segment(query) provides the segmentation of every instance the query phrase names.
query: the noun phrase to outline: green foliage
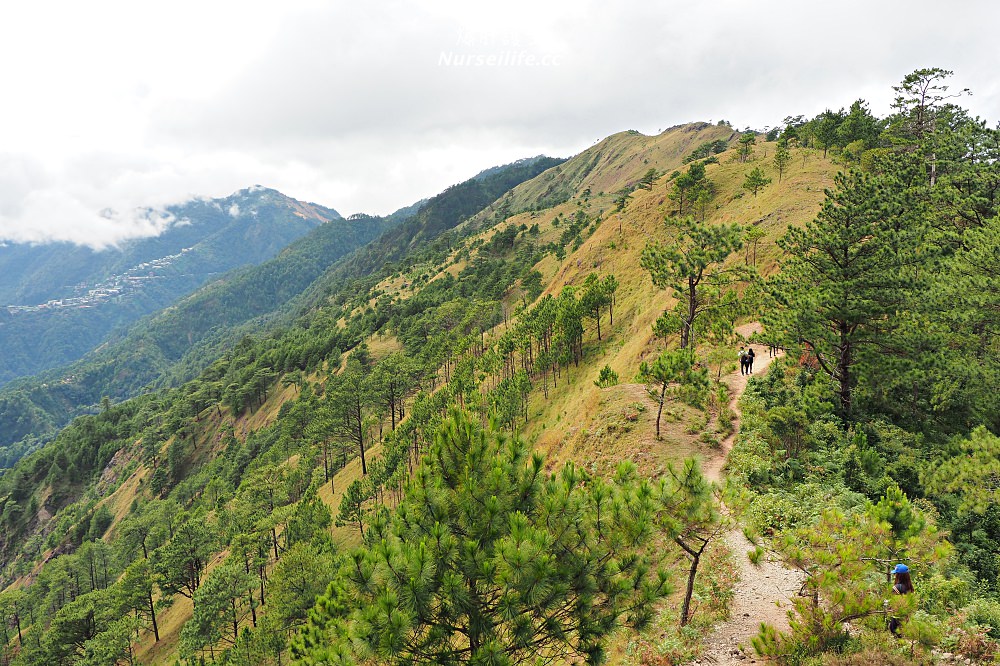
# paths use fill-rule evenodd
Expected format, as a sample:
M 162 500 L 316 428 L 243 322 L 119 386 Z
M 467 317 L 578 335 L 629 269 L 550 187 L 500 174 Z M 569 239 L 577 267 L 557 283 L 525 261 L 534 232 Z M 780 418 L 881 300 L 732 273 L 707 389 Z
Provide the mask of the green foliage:
M 705 207 L 714 194 L 714 188 L 711 182 L 707 178 L 704 163 L 696 162 L 691 164 L 687 171 L 675 178 L 668 196 L 677 203 L 677 216 L 684 216 L 687 209 L 691 209 L 697 204 L 701 209 L 703 219 Z
M 190 513 L 186 511 L 180 511 L 173 520 L 170 539 L 151 553 L 151 558 L 155 581 L 161 590 L 168 594 L 179 594 L 193 598 L 201 583 L 202 575 L 212 552 L 215 541 L 211 526 L 207 523 L 203 512 Z
M 336 522 L 339 527 L 353 523 L 357 524 L 359 531 L 364 535 L 364 511 L 363 504 L 369 498 L 369 494 L 366 490 L 364 482 L 359 479 L 355 479 L 349 485 L 341 501 L 339 512 Z
M 280 335 L 287 341 L 295 339 L 293 363 L 304 369 L 335 348 L 346 349 L 356 345 L 359 331 L 322 332 L 321 315 L 303 323 L 296 318 L 327 297 L 338 303 L 358 295 L 359 285 L 377 273 L 372 285 L 406 255 L 412 261 L 417 249 L 426 256 L 446 256 L 455 240 L 452 228 L 490 204 L 516 185 L 561 162 L 557 159 L 540 157 L 501 167 L 455 186 L 423 203 L 415 214 L 383 218 L 362 215 L 320 226 L 263 265 L 228 275 L 178 305 L 136 326 L 127 338 L 70 367 L 41 376 L 38 380 L 0 393 L 0 426 L 8 421 L 19 426 L 0 430 L 0 447 L 34 434 L 41 434 L 83 412 L 107 395 L 116 401 L 135 395 L 150 382 L 174 386 L 195 376 L 221 356 L 236 347 L 245 335 L 259 333 L 266 317 L 265 330 L 285 329 Z M 4 401 L 3 397 L 18 390 L 29 400 Z M 36 442 L 24 442 L 9 453 L 20 455 Z M 262 214 L 259 222 L 266 225 L 271 220 Z M 273 364 L 274 359 L 259 359 Z
M 995 433 L 1000 425 L 995 399 L 1000 393 L 1000 356 L 997 352 L 1000 339 L 1000 292 L 996 287 L 1000 277 L 1000 270 L 995 259 L 1000 250 L 1000 216 L 995 216 L 963 233 L 962 246 L 943 268 L 943 275 L 947 276 L 937 288 L 939 296 L 934 299 L 951 334 L 946 349 L 956 351 L 934 376 L 935 391 L 932 399 L 939 411 L 960 412 L 965 422 L 989 424 Z M 984 194 L 977 193 L 974 198 L 983 204 L 986 200 Z M 985 184 L 989 179 L 984 173 L 977 176 Z M 970 210 L 972 220 L 978 216 Z
M 194 610 L 191 620 L 185 624 L 181 634 L 181 655 L 188 656 L 217 644 L 235 646 L 240 635 L 239 626 L 248 620 L 259 602 L 254 600 L 252 594 L 259 582 L 236 563 L 228 562 L 214 568 L 193 596 Z
M 751 171 L 747 173 L 744 181 L 742 185 L 743 189 L 751 192 L 756 198 L 758 191 L 772 182 L 770 178 L 765 176 L 763 170 L 759 167 L 754 167 Z
M 691 620 L 691 603 L 695 582 L 701 559 L 707 547 L 724 533 L 729 524 L 719 516 L 717 503 L 713 495 L 713 485 L 703 476 L 696 460 L 687 458 L 680 470 L 668 464 L 666 479 L 660 484 L 661 501 L 664 508 L 663 520 L 668 532 L 682 550 L 689 561 L 686 587 L 680 611 L 680 624 L 683 628 Z
M 941 104 L 944 100 L 968 94 L 969 90 L 965 89 L 957 93 L 948 93 L 950 86 L 944 83 L 954 72 L 938 68 L 923 68 L 906 75 L 900 85 L 892 87 L 896 94 L 893 104 L 898 113 L 892 120 L 889 129 L 889 136 L 897 142 L 914 142 L 919 143 L 935 131 Z
M 313 546 L 304 542 L 298 542 L 281 559 L 271 573 L 268 602 L 274 610 L 269 610 L 268 616 L 273 625 L 291 631 L 306 623 L 310 611 L 315 604 L 316 597 L 324 593 L 336 570 L 333 554 L 327 551 L 317 552 Z
M 848 146 L 855 146 L 853 152 L 858 156 L 862 151 L 878 146 L 885 123 L 872 115 L 865 101 L 860 99 L 853 103 L 837 129 L 837 141 L 845 150 L 846 155 Z
M 899 199 L 888 196 L 881 182 L 867 175 L 853 172 L 847 175 L 837 174 L 837 191 L 830 192 L 818 217 L 804 228 L 791 228 L 779 242 L 786 255 L 781 274 L 771 281 L 770 293 L 776 306 L 764 312 L 765 325 L 787 348 L 807 350 L 825 373 L 839 384 L 840 414 L 850 418 L 854 391 L 857 382 L 856 367 L 867 350 L 875 352 L 886 347 L 900 322 L 894 315 L 915 287 L 911 269 L 919 256 L 916 244 L 921 232 L 919 224 Z
M 639 627 L 650 619 L 650 603 L 668 590 L 663 574 L 652 574 L 648 559 L 635 551 L 648 536 L 656 510 L 652 490 L 629 470 L 622 470 L 610 484 L 591 479 L 572 466 L 546 478 L 541 457 L 529 455 L 524 443 L 484 430 L 457 413 L 439 430 L 429 459 L 417 471 L 407 496 L 393 514 L 378 514 L 368 529 L 365 547 L 350 555 L 339 581 L 317 605 L 295 653 L 305 663 L 316 663 L 335 653 L 347 664 L 369 659 L 379 663 L 405 663 L 415 659 L 444 663 L 520 662 L 544 655 L 578 655 L 590 663 L 601 663 L 606 635 L 622 618 Z M 342 604 L 344 589 L 352 606 Z
M 728 142 L 722 139 L 712 141 L 704 142 L 683 158 L 683 163 L 687 164 L 696 160 L 708 158 L 723 152 L 728 149 Z
M 579 201 L 573 212 L 558 219 L 559 238 L 541 247 L 527 225 L 501 225 L 488 241 L 468 246 L 464 238 L 516 213 L 508 196 L 459 229 L 464 194 L 490 194 L 472 184 L 436 201 L 424 216 L 347 258 L 269 321 L 274 333 L 259 335 L 255 325 L 206 339 L 165 382 L 197 376 L 179 387 L 112 404 L 75 422 L 44 449 L 28 456 L 0 480 L 0 515 L 5 576 L 35 580 L 29 587 L 0 594 L 0 623 L 20 663 L 128 661 L 136 639 L 154 627 L 156 614 L 178 594 L 203 595 L 215 571 L 205 565 L 222 551 L 251 584 L 215 614 L 205 598 L 184 649 L 229 664 L 285 663 L 291 626 L 299 627 L 294 649 L 317 662 L 372 661 L 403 639 L 455 645 L 413 611 L 432 592 L 451 602 L 449 620 L 468 607 L 468 585 L 439 561 L 513 590 L 505 626 L 517 629 L 539 621 L 527 608 L 553 588 L 521 585 L 529 573 L 562 575 L 560 563 L 543 559 L 556 548 L 536 518 L 558 515 L 557 527 L 579 519 L 602 487 L 615 511 L 638 507 L 630 535 L 639 557 L 655 555 L 645 521 L 675 540 L 697 594 L 723 599 L 722 584 L 699 572 L 700 549 L 720 528 L 707 483 L 687 465 L 644 487 L 627 467 L 605 484 L 574 470 L 571 483 L 539 473 L 528 494 L 544 506 L 497 518 L 519 501 L 495 480 L 511 459 L 479 453 L 476 483 L 410 480 L 419 459 L 435 449 L 435 432 L 454 403 L 514 434 L 526 421 L 531 393 L 581 377 L 571 367 L 591 360 L 590 339 L 602 339 L 613 318 L 617 279 L 590 275 L 582 285 L 543 298 L 539 259 L 578 247 L 602 220 Z M 817 267 L 832 251 L 859 252 L 853 267 L 871 267 L 870 279 L 834 287 L 848 273 L 800 271 L 779 300 L 758 298 L 751 287 L 737 300 L 732 285 L 745 274 L 718 270 L 738 244 L 709 263 L 695 290 L 697 319 L 688 319 L 698 234 L 709 231 L 690 219 L 674 225 L 662 251 L 643 255 L 659 287 L 674 289 L 682 305 L 659 318 L 657 336 L 689 332 L 689 343 L 663 372 L 681 380 L 659 385 L 660 396 L 724 405 L 690 349 L 714 345 L 729 351 L 708 358 L 714 373 L 733 363 L 732 324 L 763 303 L 769 338 L 787 349 L 789 358 L 750 382 L 744 398 L 741 432 L 729 462 L 729 479 L 740 488 L 729 505 L 752 530 L 779 545 L 797 536 L 802 565 L 819 578 L 820 610 L 805 608 L 798 617 L 802 627 L 820 626 L 820 643 L 839 650 L 872 649 L 880 612 L 858 621 L 862 639 L 842 639 L 836 621 L 867 592 L 882 599 L 888 567 L 897 560 L 914 564 L 919 594 L 905 601 L 914 639 L 988 655 L 988 606 L 968 606 L 974 596 L 993 593 L 1000 570 L 1000 512 L 992 498 L 992 449 L 998 424 L 996 288 L 998 150 L 995 133 L 951 105 L 931 100 L 932 122 L 918 139 L 909 106 L 882 136 L 861 100 L 842 118 L 831 141 L 819 139 L 820 121 L 788 118 L 780 135 L 781 149 L 823 144 L 871 169 L 865 176 L 845 176 L 846 189 L 832 195 L 815 225 L 838 219 L 795 260 Z M 848 422 L 833 413 L 840 382 L 824 371 L 803 332 L 823 329 L 816 346 L 831 360 L 830 317 L 863 309 L 879 298 L 850 357 L 852 413 Z M 318 489 L 365 446 L 365 477 L 346 488 L 338 522 L 365 529 L 363 557 L 334 557 L 329 535 L 331 516 Z M 27 388 L 2 398 L 26 416 L 0 414 L 2 427 L 28 433 L 52 414 L 68 413 L 86 388 L 52 382 L 45 391 Z M 110 512 L 98 501 L 142 465 L 147 468 L 129 517 L 109 531 Z M 477 512 L 499 535 L 492 545 L 468 547 L 472 510 L 441 500 L 461 485 L 482 502 Z M 790 662 L 819 648 L 800 634 L 762 639 Z M 862 554 L 867 568 L 826 560 L 835 545 L 812 533 L 819 525 L 841 536 L 844 558 Z M 271 426 L 250 413 L 280 390 L 287 399 Z M 670 654 L 690 654 L 693 629 L 662 639 Z M 403 344 L 399 353 L 369 351 L 362 341 L 375 333 L 379 342 Z M 669 180 L 703 179 L 708 157 Z M 499 557 L 510 553 L 535 566 L 514 572 Z M 377 284 L 390 276 L 408 286 L 392 296 Z M 745 265 L 756 250 L 755 231 L 746 231 Z M 327 592 L 306 622 L 308 599 L 324 588 Z M 101 367 L 108 378 L 141 356 Z M 948 530 L 956 548 L 950 556 L 935 525 Z M 95 411 L 104 392 L 83 401 Z M 534 470 L 523 450 L 521 475 Z M 51 513 L 44 537 L 33 531 Z M 462 269 L 438 274 L 456 258 Z M 688 190 L 683 207 L 699 211 Z M 694 627 L 708 620 L 699 604 Z M 692 612 L 666 614 L 674 624 Z M 44 638 L 53 626 L 63 642 Z
M 654 182 L 658 176 L 658 171 L 654 168 L 649 168 L 639 180 L 636 186 L 641 189 L 651 190 Z
M 738 154 L 738 158 L 741 163 L 745 163 L 749 161 L 753 153 L 753 147 L 756 143 L 756 132 L 748 131 L 742 134 L 739 139 Z
M 670 224 L 676 233 L 670 244 L 649 243 L 643 251 L 640 264 L 651 273 L 654 286 L 671 289 L 678 300 L 677 311 L 680 321 L 681 348 L 694 344 L 697 321 L 701 315 L 716 308 L 724 307 L 722 290 L 742 277 L 742 272 L 721 269 L 720 265 L 734 251 L 741 247 L 741 227 L 735 224 L 706 226 L 698 223 L 690 217 Z
M 812 121 L 812 130 L 813 134 L 823 149 L 823 157 L 826 158 L 829 148 L 837 145 L 837 141 L 840 134 L 839 130 L 845 119 L 846 115 L 842 108 L 837 112 L 827 109 Z
M 752 642 L 761 654 L 777 657 L 818 653 L 833 647 L 844 639 L 842 623 L 882 613 L 884 600 L 893 616 L 905 619 L 916 610 L 917 595 L 888 595 L 887 558 L 907 559 L 912 569 L 924 572 L 947 554 L 939 546 L 939 536 L 927 527 L 923 517 L 913 513 L 905 498 L 888 499 L 863 514 L 845 514 L 835 510 L 824 511 L 818 523 L 786 534 L 780 546 L 786 562 L 801 570 L 805 576 L 804 588 L 809 595 L 793 599 L 795 615 L 790 620 L 790 634 L 784 635 L 765 630 Z M 893 531 L 894 526 L 882 519 L 888 508 L 896 518 L 903 512 L 909 517 L 901 535 Z
M 603 280 L 595 273 L 590 273 L 583 284 L 584 290 L 580 300 L 580 306 L 587 316 L 595 321 L 598 340 L 601 340 L 601 334 L 600 323 L 602 311 L 607 308 L 611 311 L 614 291 L 617 287 L 617 280 L 611 275 L 608 280 Z
M 600 388 L 608 388 L 617 385 L 619 382 L 619 375 L 611 369 L 607 364 L 601 370 L 598 380 L 593 383 Z
M 633 188 L 627 186 L 615 192 L 613 198 L 613 202 L 617 213 L 623 211 L 632 195 Z
M 656 437 L 660 438 L 660 424 L 664 405 L 671 392 L 677 393 L 682 392 L 700 394 L 706 392 L 709 386 L 708 369 L 698 365 L 692 348 L 675 350 L 664 350 L 653 363 L 642 362 L 640 366 L 639 379 L 648 384 L 650 396 L 658 403 L 658 409 L 656 423 Z
M 1000 601 L 993 599 L 981 598 L 969 605 L 965 610 L 968 615 L 969 619 L 977 625 L 990 628 L 988 632 L 991 638 L 1000 639 Z
M 791 161 L 791 153 L 785 146 L 780 145 L 776 148 L 773 160 L 773 164 L 778 174 L 780 183 L 784 172 L 788 167 Z

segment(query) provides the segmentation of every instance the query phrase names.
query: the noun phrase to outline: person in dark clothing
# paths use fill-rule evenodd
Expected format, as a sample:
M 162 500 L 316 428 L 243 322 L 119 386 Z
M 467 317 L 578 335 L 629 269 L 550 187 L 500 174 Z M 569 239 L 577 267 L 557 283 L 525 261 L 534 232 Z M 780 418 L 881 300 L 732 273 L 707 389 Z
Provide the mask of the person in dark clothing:
M 896 564 L 892 572 L 895 578 L 892 589 L 894 594 L 903 595 L 909 594 L 914 590 L 909 569 L 907 565 L 903 564 Z M 899 618 L 891 617 L 889 621 L 889 629 L 892 634 L 898 637 L 901 624 Z
M 745 375 L 747 366 L 747 358 L 745 350 L 741 347 L 739 354 L 739 358 L 740 368 L 741 375 Z
M 893 593 L 902 595 L 909 594 L 914 590 L 909 569 L 906 564 L 897 564 L 892 572 L 895 578 L 893 588 Z
M 753 365 L 755 354 L 752 347 L 749 347 L 746 356 L 747 374 L 752 374 L 753 369 Z

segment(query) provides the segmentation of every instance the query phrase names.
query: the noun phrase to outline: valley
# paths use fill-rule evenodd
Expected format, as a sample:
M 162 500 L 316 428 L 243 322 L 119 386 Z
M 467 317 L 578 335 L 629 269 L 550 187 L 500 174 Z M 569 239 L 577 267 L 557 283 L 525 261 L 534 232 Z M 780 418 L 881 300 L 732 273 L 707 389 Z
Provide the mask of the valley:
M 153 316 L 98 354 L 0 394 L 11 464 L 0 479 L 0 626 L 5 664 L 135 664 L 614 663 L 634 666 L 755 661 L 814 666 L 934 664 L 946 652 L 983 664 L 1000 654 L 994 473 L 997 467 L 996 256 L 999 246 L 997 132 L 952 105 L 936 105 L 933 153 L 921 128 L 929 108 L 919 98 L 880 120 L 862 102 L 765 132 L 736 130 L 726 122 L 684 124 L 657 133 L 618 132 L 566 160 L 538 157 L 486 170 L 394 217 L 356 216 L 324 222 L 261 265 L 229 274 Z M 88 290 L 140 272 L 175 270 L 193 250 L 173 254 L 166 265 L 131 264 Z M 917 593 L 892 595 L 889 571 L 904 561 L 915 573 Z M 738 372 L 736 352 L 750 344 L 758 355 L 752 376 Z M 915 81 L 931 86 L 946 73 L 920 70 Z M 886 631 L 889 616 L 903 621 L 899 638 Z
M 71 292 L 75 295 L 50 300 L 45 303 L 34 305 L 7 305 L 6 309 L 10 315 L 66 308 L 87 308 L 111 301 L 117 301 L 139 293 L 148 282 L 167 278 L 162 273 L 157 272 L 168 268 L 178 259 L 194 248 L 183 248 L 180 253 L 141 263 L 120 274 L 113 275 L 99 283 L 89 284 L 84 282 L 73 286 Z

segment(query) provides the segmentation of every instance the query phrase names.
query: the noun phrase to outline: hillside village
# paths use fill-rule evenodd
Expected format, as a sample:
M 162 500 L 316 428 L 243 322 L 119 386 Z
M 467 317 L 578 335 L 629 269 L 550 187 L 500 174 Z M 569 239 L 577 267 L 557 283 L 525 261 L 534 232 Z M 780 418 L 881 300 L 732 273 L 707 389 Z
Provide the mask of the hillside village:
M 65 308 L 89 308 L 100 304 L 119 300 L 140 292 L 151 281 L 166 278 L 156 272 L 169 267 L 185 254 L 194 248 L 183 248 L 180 252 L 133 266 L 123 273 L 114 275 L 93 285 L 82 283 L 73 286 L 72 291 L 75 295 L 57 299 L 51 299 L 45 303 L 34 305 L 6 305 L 7 312 L 12 315 L 33 312 L 40 312 Z
M 998 133 L 951 106 L 933 108 L 941 122 L 929 153 L 923 97 L 890 118 L 876 119 L 862 102 L 769 132 L 735 131 L 726 123 L 688 123 L 652 136 L 620 131 L 568 160 L 512 165 L 448 189 L 286 300 L 296 309 L 278 328 L 238 329 L 221 356 L 184 358 L 194 378 L 113 403 L 75 421 L 0 478 L 2 658 L 13 666 L 39 663 L 248 664 L 495 663 L 735 664 L 760 659 L 791 665 L 990 663 L 1000 655 L 995 474 L 997 459 L 996 252 L 1000 251 Z M 753 373 L 737 370 L 738 350 L 751 345 L 761 358 Z M 917 586 L 902 593 L 891 586 L 903 562 Z M 932 84 L 947 73 L 922 69 L 911 84 Z M 229 292 L 216 291 L 213 308 L 241 300 Z

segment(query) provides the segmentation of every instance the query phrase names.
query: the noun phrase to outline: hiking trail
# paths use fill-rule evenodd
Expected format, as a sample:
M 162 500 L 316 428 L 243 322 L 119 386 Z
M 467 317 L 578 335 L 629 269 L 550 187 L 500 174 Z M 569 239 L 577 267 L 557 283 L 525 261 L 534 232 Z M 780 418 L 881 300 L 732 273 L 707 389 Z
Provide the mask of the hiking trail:
M 750 639 L 757 634 L 761 622 L 766 622 L 781 631 L 789 630 L 787 612 L 791 605 L 791 598 L 798 593 L 801 583 L 800 573 L 786 568 L 781 561 L 765 556 L 757 566 L 752 564 L 746 554 L 755 548 L 744 535 L 740 524 L 734 523 L 732 528 L 723 538 L 734 559 L 739 575 L 729 619 L 715 627 L 705 640 L 705 652 L 693 664 L 729 665 L 763 663 L 764 659 L 755 654 Z M 764 375 L 774 358 L 768 355 L 766 345 L 754 345 L 756 355 L 752 375 L 743 375 L 737 370 L 726 376 L 731 398 L 729 406 L 736 416 L 734 432 L 722 442 L 719 454 L 704 461 L 703 468 L 706 478 L 718 484 L 722 485 L 722 469 L 733 446 L 741 424 L 739 403 L 750 377 Z M 746 337 L 761 330 L 760 324 L 755 322 L 737 327 L 737 332 Z

